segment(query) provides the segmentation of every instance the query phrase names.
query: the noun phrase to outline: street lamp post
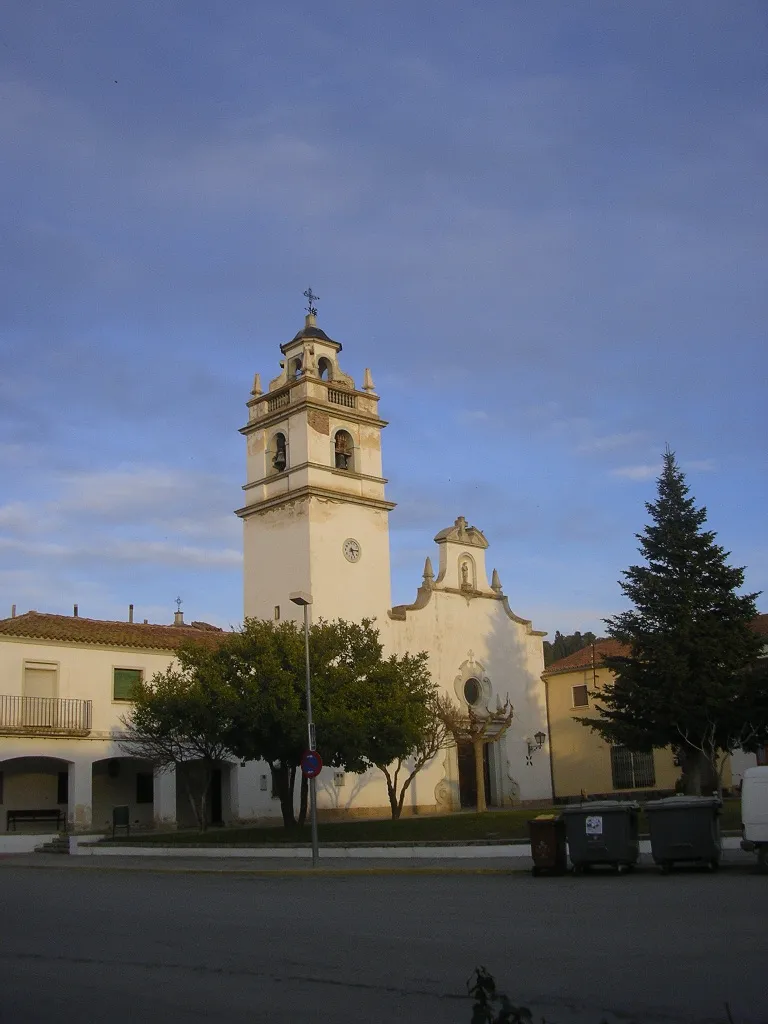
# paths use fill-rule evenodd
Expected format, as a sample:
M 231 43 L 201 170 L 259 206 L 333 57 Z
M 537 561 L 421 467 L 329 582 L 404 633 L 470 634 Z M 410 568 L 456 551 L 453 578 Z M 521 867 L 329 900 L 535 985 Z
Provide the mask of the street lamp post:
M 309 640 L 309 607 L 312 603 L 312 596 L 304 592 L 296 592 L 289 595 L 291 602 L 303 608 L 304 618 L 305 661 L 308 740 L 308 747 L 309 751 L 315 751 L 316 747 L 315 729 L 312 712 Z M 316 778 L 313 776 L 309 778 L 312 853 L 312 861 L 313 867 L 317 867 L 319 859 L 317 812 Z

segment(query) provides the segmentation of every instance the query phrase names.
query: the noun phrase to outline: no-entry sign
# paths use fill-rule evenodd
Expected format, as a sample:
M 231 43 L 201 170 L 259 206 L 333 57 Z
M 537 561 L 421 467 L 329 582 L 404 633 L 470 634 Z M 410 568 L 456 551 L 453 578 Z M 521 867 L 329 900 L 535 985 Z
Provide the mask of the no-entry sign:
M 323 767 L 323 763 L 322 759 L 317 751 L 307 751 L 302 755 L 301 762 L 301 766 L 302 774 L 307 778 L 311 779 L 319 775 Z

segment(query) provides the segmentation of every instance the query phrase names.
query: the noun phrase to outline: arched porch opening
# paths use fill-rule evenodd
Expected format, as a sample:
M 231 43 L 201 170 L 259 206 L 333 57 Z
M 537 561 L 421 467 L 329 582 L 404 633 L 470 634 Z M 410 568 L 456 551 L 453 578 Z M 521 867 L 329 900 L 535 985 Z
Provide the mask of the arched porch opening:
M 125 756 L 117 756 L 94 761 L 92 767 L 92 827 L 99 832 L 112 829 L 113 814 L 115 807 L 129 807 L 130 829 L 144 830 L 152 828 L 154 821 L 154 776 L 152 763 L 142 759 Z
M 0 827 L 1 831 L 50 833 L 66 826 L 69 812 L 69 780 L 72 763 L 62 757 L 36 756 L 19 756 L 0 760 Z M 38 813 L 36 817 L 27 812 L 48 812 L 47 818 Z
M 233 810 L 233 801 L 234 786 L 233 774 L 238 769 L 235 764 L 224 761 L 215 762 L 210 768 L 201 760 L 178 765 L 176 773 L 176 819 L 178 828 L 200 828 L 199 817 L 202 810 L 206 827 L 231 823 L 234 817 Z

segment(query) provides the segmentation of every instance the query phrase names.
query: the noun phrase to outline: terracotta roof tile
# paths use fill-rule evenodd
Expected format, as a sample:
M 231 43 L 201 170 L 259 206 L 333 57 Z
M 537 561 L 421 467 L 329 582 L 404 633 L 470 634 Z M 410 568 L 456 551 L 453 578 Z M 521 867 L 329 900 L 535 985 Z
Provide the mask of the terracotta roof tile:
M 588 668 L 592 667 L 593 646 L 594 650 L 595 664 L 599 666 L 604 656 L 619 656 L 629 653 L 629 648 L 612 639 L 596 640 L 594 645 L 589 645 L 549 665 L 544 671 L 544 675 L 551 675 Z
M 195 641 L 208 646 L 216 646 L 227 634 L 223 631 L 205 624 L 175 626 L 89 619 L 84 617 L 47 614 L 31 611 L 21 615 L 0 620 L 0 637 L 7 636 L 134 648 L 147 648 L 169 651 L 175 650 L 185 641 Z

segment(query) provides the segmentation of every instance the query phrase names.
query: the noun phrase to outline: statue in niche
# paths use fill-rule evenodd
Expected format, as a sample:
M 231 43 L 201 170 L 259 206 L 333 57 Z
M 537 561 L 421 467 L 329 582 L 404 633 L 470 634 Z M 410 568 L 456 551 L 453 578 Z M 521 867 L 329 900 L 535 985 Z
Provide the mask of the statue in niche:
M 461 573 L 461 587 L 470 587 L 469 570 L 469 564 L 465 561 L 461 563 L 460 571 Z

